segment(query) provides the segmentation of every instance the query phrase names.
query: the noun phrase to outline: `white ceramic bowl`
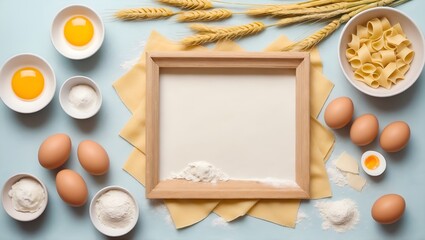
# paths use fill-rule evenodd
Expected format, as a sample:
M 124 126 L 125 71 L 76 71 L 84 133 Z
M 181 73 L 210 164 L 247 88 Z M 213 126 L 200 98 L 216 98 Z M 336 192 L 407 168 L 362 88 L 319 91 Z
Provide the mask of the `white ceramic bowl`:
M 56 82 L 55 75 L 50 65 L 42 58 L 33 54 L 27 53 L 16 55 L 8 59 L 0 70 L 0 97 L 5 104 L 11 109 L 20 113 L 31 113 L 39 111 L 49 104 L 55 94 L 56 86 Z M 44 88 L 40 96 L 32 100 L 25 100 L 18 97 L 13 91 L 11 84 L 12 78 L 16 71 L 25 67 L 33 67 L 39 70 L 42 74 L 44 78 Z
M 59 97 L 60 104 L 63 110 L 70 116 L 76 119 L 85 119 L 89 118 L 93 116 L 100 110 L 102 103 L 102 95 L 100 90 L 97 84 L 91 79 L 87 77 L 81 76 L 75 76 L 66 80 L 63 84 L 60 90 Z M 72 88 L 72 87 L 79 85 L 87 85 L 91 87 L 95 90 L 97 98 L 94 106 L 90 108 L 83 111 L 77 108 L 70 103 L 69 99 L 69 95 Z
M 98 51 L 102 44 L 104 39 L 104 32 L 105 32 L 103 23 L 101 19 L 97 13 L 89 7 L 81 5 L 71 5 L 61 10 L 56 16 L 53 21 L 51 29 L 51 39 L 54 46 L 62 55 L 70 59 L 78 60 L 87 58 L 91 56 Z M 66 23 L 71 17 L 81 15 L 86 17 L 92 22 L 94 30 L 94 34 L 92 39 L 87 45 L 80 47 L 74 46 L 67 42 L 64 35 L 64 27 Z
M 361 164 L 362 168 L 368 175 L 373 176 L 380 176 L 386 169 L 386 160 L 384 156 L 380 153 L 375 151 L 366 151 L 366 152 L 362 154 L 361 160 Z M 367 168 L 365 162 L 366 158 L 372 155 L 376 156 L 379 160 L 379 164 L 377 168 L 372 170 Z
M 2 201 L 3 207 L 8 214 L 10 216 L 15 219 L 19 221 L 31 221 L 39 217 L 44 211 L 47 205 L 48 201 L 48 192 L 46 186 L 42 182 L 42 181 L 33 175 L 24 173 L 20 173 L 22 174 L 17 174 L 9 178 L 6 182 L 3 187 L 2 194 Z M 15 210 L 12 204 L 12 201 L 8 194 L 13 184 L 23 178 L 30 178 L 34 179 L 40 183 L 46 194 L 46 198 L 41 207 L 38 211 L 32 213 L 28 212 L 22 212 Z
M 346 25 L 342 31 L 339 41 L 339 50 L 338 54 L 340 65 L 344 74 L 350 83 L 358 90 L 368 95 L 378 97 L 387 97 L 396 95 L 406 90 L 413 85 L 420 75 L 425 63 L 425 48 L 424 37 L 418 27 L 411 18 L 402 12 L 396 9 L 388 7 L 376 7 L 362 12 L 351 19 Z M 354 79 L 354 73 L 345 55 L 347 45 L 351 40 L 351 34 L 356 32 L 356 25 L 365 25 L 370 20 L 377 17 L 386 17 L 392 25 L 400 23 L 407 37 L 412 42 L 411 47 L 415 53 L 414 59 L 411 64 L 411 67 L 405 76 L 405 79 L 392 86 L 389 90 L 382 87 L 375 89 L 359 81 Z
M 138 220 L 139 214 L 139 208 L 137 202 L 134 197 L 129 191 L 122 187 L 116 186 L 109 186 L 104 188 L 97 192 L 91 201 L 90 206 L 90 217 L 92 222 L 96 229 L 105 235 L 112 237 L 116 237 L 125 235 L 126 234 L 132 230 L 135 226 Z M 135 211 L 135 215 L 132 221 L 127 227 L 123 228 L 112 228 L 108 226 L 103 225 L 99 220 L 97 216 L 96 207 L 95 209 L 96 202 L 100 196 L 101 196 L 109 190 L 116 190 L 121 191 L 129 195 L 134 202 L 135 207 L 136 207 Z

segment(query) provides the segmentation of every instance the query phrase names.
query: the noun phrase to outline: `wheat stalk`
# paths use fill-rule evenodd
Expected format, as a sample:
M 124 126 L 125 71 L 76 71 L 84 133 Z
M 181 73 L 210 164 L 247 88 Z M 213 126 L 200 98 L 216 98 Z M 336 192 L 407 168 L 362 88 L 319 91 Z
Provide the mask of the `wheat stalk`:
M 283 27 L 292 24 L 301 22 L 305 22 L 313 20 L 319 20 L 317 21 L 333 18 L 340 15 L 353 11 L 363 6 L 357 6 L 351 8 L 345 9 L 341 9 L 334 11 L 326 13 L 323 13 L 306 15 L 284 18 L 276 22 L 274 25 L 279 27 Z
M 284 10 L 281 9 L 270 13 L 270 15 L 279 17 L 283 16 L 294 15 L 299 15 L 316 14 L 332 12 L 334 11 L 347 9 L 353 7 L 370 3 L 376 2 L 379 0 L 358 0 L 360 1 L 352 2 L 344 2 L 334 3 L 322 6 L 308 8 Z
M 335 3 L 339 3 L 342 1 L 340 0 L 317 0 L 313 1 L 309 1 L 290 4 L 279 4 L 272 6 L 263 7 L 255 8 L 248 9 L 246 12 L 247 15 L 256 16 L 260 16 L 271 15 L 275 12 L 282 11 L 298 9 L 302 9 L 320 6 Z M 344 0 L 344 2 L 355 2 L 359 0 L 357 0 Z
M 124 9 L 119 11 L 114 14 L 115 17 L 121 20 L 127 21 L 138 20 L 152 19 L 165 18 L 172 16 L 176 14 L 171 9 L 165 8 L 135 8 L 131 9 Z
M 231 17 L 233 13 L 229 10 L 225 9 L 215 9 L 207 11 L 203 10 L 198 10 L 181 12 L 178 16 L 177 20 L 181 22 L 205 21 L 214 21 L 226 19 Z
M 383 6 L 388 5 L 396 1 L 394 0 L 381 0 L 381 1 L 369 4 L 362 7 L 356 10 L 343 15 L 338 19 L 334 20 L 323 28 L 310 36 L 294 44 L 288 46 L 281 49 L 281 51 L 307 51 L 314 47 L 321 41 L 332 33 L 337 29 L 344 23 L 357 14 L 365 10 L 375 7 Z
M 178 7 L 182 9 L 198 10 L 205 9 L 209 9 L 213 7 L 212 3 L 208 0 L 157 0 L 158 2 L 173 6 Z
M 216 28 L 214 32 L 207 32 L 199 33 L 195 35 L 185 38 L 180 42 L 187 46 L 192 46 L 199 45 L 211 42 L 215 42 L 221 40 L 230 40 L 256 34 L 266 29 L 267 26 L 261 22 L 253 22 L 248 24 L 237 26 L 230 27 Z

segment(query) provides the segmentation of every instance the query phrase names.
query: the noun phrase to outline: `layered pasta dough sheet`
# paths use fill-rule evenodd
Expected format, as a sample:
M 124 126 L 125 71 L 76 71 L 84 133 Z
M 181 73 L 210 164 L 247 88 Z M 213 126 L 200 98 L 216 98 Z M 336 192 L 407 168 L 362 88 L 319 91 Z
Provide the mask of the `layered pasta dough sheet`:
M 411 43 L 407 38 L 399 23 L 392 25 L 386 17 L 381 18 L 375 18 L 367 22 L 366 26 L 358 25 L 356 30 L 356 34 L 352 34 L 352 40 L 347 44 L 346 55 L 348 61 L 353 69 L 355 79 L 363 82 L 373 88 L 384 87 L 388 89 L 394 84 L 403 79 L 409 68 L 414 56 L 414 52 L 410 47 Z

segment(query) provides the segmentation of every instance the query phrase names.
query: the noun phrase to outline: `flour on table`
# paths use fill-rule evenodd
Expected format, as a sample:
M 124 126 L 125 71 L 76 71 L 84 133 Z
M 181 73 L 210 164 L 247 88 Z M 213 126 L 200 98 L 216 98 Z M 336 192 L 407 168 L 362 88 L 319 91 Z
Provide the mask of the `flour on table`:
M 120 64 L 121 68 L 124 70 L 130 70 L 140 59 L 140 57 L 136 57 L 136 58 L 128 60 L 125 61 Z
M 328 166 L 327 171 L 329 178 L 334 184 L 340 187 L 343 187 L 347 185 L 348 183 L 348 181 L 345 173 L 336 168 L 335 161 L 335 160 L 330 163 L 330 166 Z
M 327 168 L 327 172 L 330 180 L 336 185 L 340 187 L 343 187 L 347 185 L 360 192 L 366 184 L 366 179 L 365 179 L 359 175 L 358 166 L 357 160 L 345 152 L 344 152 L 335 160 L 333 160 Z
M 229 223 L 224 219 L 223 218 L 218 216 L 218 217 L 213 219 L 211 223 L 213 227 L 220 227 L 225 228 L 229 227 Z
M 303 220 L 310 219 L 310 217 L 304 212 L 303 211 L 299 210 L 297 216 L 296 222 L 297 224 L 303 221 Z
M 173 174 L 173 179 L 182 179 L 195 182 L 205 182 L 216 183 L 219 181 L 228 181 L 229 177 L 223 171 L 209 163 L 205 161 L 199 161 L 193 162 L 188 164 L 182 171 L 176 174 Z
M 136 64 L 137 64 L 140 59 L 140 56 L 138 56 L 132 59 L 127 60 L 121 63 L 120 65 L 123 70 L 129 70 Z M 134 53 L 135 51 L 138 55 L 139 54 L 143 51 L 144 47 L 145 49 L 146 41 L 141 41 L 133 50 Z
M 163 217 L 164 222 L 170 225 L 173 225 L 173 221 L 165 204 L 157 200 L 155 201 L 152 200 L 153 209 L 155 214 L 159 216 Z
M 344 232 L 349 230 L 353 228 L 359 221 L 359 217 L 360 215 L 356 204 L 353 200 L 349 199 L 345 199 L 337 201 L 320 201 L 315 204 L 315 206 L 319 211 L 323 221 L 322 224 L 322 229 L 326 230 L 331 228 L 338 232 Z

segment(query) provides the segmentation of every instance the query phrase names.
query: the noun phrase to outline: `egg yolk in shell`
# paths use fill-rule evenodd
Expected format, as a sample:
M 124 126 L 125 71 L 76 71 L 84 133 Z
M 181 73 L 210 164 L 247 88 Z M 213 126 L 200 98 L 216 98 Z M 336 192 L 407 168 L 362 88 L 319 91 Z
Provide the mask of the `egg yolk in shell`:
M 365 165 L 368 169 L 373 170 L 378 168 L 380 164 L 379 158 L 378 157 L 374 155 L 371 155 L 367 157 L 364 162 Z
M 65 23 L 64 32 L 65 39 L 72 45 L 80 47 L 86 45 L 92 40 L 94 33 L 94 29 L 93 25 L 89 19 L 83 16 L 76 16 L 72 17 Z
M 26 100 L 32 100 L 38 97 L 42 92 L 44 88 L 44 78 L 42 74 L 38 69 L 31 67 L 22 68 L 15 72 L 12 78 L 11 85 L 14 92 L 19 98 Z

